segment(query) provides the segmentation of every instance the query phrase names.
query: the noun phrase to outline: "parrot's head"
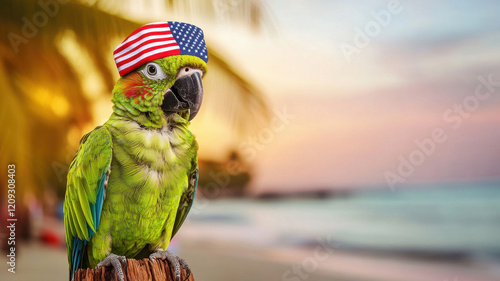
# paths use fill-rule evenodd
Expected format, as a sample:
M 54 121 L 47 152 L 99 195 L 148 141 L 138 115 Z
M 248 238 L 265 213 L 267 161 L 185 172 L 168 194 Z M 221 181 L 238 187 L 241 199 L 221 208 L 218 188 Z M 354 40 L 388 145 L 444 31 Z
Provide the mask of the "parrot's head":
M 182 118 L 189 122 L 195 117 L 201 106 L 203 95 L 202 78 L 207 70 L 206 63 L 198 57 L 187 55 L 176 55 L 155 60 L 147 63 L 120 78 L 114 88 L 113 92 L 114 112 L 121 116 L 127 117 L 148 128 L 160 128 L 170 120 L 178 121 Z
M 139 28 L 115 49 L 114 55 L 117 66 L 121 76 L 113 90 L 113 110 L 115 114 L 134 121 L 145 128 L 158 129 L 169 123 L 188 123 L 196 116 L 202 103 L 203 95 L 202 78 L 206 72 L 208 58 L 202 30 L 197 27 L 189 24 L 175 22 L 162 22 L 145 25 Z

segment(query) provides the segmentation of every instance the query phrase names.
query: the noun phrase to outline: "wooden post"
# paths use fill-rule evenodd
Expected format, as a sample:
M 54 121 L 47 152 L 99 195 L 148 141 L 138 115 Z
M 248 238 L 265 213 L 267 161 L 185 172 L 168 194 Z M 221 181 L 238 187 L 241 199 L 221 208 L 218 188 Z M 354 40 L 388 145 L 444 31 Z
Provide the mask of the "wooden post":
M 169 265 L 168 261 L 158 259 L 154 261 L 147 259 L 139 260 L 131 259 L 127 259 L 127 267 L 124 271 L 125 281 L 144 281 L 148 280 L 161 281 L 175 281 L 174 270 Z M 100 267 L 102 268 L 86 269 L 80 269 L 75 272 L 73 281 L 118 281 L 115 271 L 112 267 Z M 192 272 L 188 279 L 186 279 L 186 272 L 181 266 L 181 276 L 180 281 L 195 281 Z

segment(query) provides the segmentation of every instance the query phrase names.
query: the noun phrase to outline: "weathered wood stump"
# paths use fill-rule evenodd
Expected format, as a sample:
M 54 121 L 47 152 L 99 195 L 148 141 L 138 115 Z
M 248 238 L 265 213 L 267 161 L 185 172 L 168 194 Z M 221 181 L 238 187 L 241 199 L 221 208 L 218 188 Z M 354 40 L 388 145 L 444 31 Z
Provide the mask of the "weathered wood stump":
M 127 259 L 127 266 L 124 271 L 125 281 L 144 281 L 148 280 L 157 281 L 175 281 L 174 270 L 169 264 L 168 261 L 160 260 L 152 261 L 148 259 L 139 260 L 131 259 Z M 95 269 L 80 269 L 75 272 L 73 281 L 119 281 L 115 271 L 112 267 L 102 267 Z M 194 281 L 192 272 L 188 279 L 186 279 L 186 270 L 181 267 L 181 276 L 180 281 Z

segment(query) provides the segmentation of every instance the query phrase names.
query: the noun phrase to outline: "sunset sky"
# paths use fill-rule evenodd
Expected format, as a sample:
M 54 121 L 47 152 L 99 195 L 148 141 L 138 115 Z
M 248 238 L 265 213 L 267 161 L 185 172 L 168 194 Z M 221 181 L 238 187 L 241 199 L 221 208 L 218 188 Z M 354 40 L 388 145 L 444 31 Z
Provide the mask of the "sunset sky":
M 213 119 L 206 117 L 193 120 L 193 128 L 200 145 L 200 158 L 224 159 L 228 146 L 244 148 L 243 158 L 255 164 L 255 178 L 251 186 L 254 192 L 353 187 L 388 187 L 386 173 L 399 176 L 398 187 L 404 183 L 469 180 L 498 178 L 500 174 L 500 86 L 482 86 L 481 93 L 489 96 L 480 100 L 474 95 L 480 76 L 487 80 L 500 81 L 500 7 L 496 1 L 402 1 L 333 1 L 275 0 L 263 2 L 267 19 L 262 32 L 253 33 L 247 28 L 221 20 L 205 22 L 197 18 L 174 18 L 191 22 L 203 28 L 209 45 L 216 50 L 267 96 L 272 111 L 286 112 L 294 116 L 278 131 L 271 125 L 242 140 L 234 138 L 230 128 L 214 125 Z M 440 143 L 433 143 L 430 155 L 420 153 L 417 143 L 432 138 L 436 128 L 440 133 Z M 165 20 L 165 15 L 151 12 L 156 9 L 134 12 L 145 21 Z M 397 171 L 403 160 L 409 161 L 411 155 L 417 161 L 409 175 Z M 358 49 L 346 57 L 346 46 Z M 468 106 L 460 115 L 458 111 L 465 100 Z M 250 137 L 259 142 L 251 145 Z
M 210 38 L 219 47 L 228 52 L 231 61 L 238 62 L 242 69 L 269 97 L 275 110 L 285 110 L 296 116 L 283 130 L 274 134 L 272 141 L 256 149 L 257 178 L 252 185 L 256 192 L 268 190 L 292 190 L 314 188 L 387 185 L 384 173 L 388 171 L 397 174 L 401 156 L 407 159 L 418 147 L 415 142 L 430 138 L 436 128 L 441 128 L 446 140 L 436 146 L 411 175 L 405 177 L 405 183 L 417 182 L 466 180 L 498 177 L 500 160 L 500 87 L 496 87 L 490 96 L 474 104 L 474 91 L 479 84 L 478 75 L 500 82 L 500 24 L 498 20 L 499 6 L 495 1 L 481 1 L 472 3 L 465 1 L 401 1 L 398 7 L 399 14 L 391 14 L 391 18 L 358 54 L 353 54 L 349 63 L 340 46 L 345 43 L 355 46 L 353 40 L 357 28 L 364 29 L 374 18 L 373 14 L 387 9 L 389 1 L 298 1 L 266 1 L 277 33 L 244 36 L 230 27 L 218 27 Z M 455 104 L 461 105 L 465 100 L 467 104 L 463 117 L 456 111 Z

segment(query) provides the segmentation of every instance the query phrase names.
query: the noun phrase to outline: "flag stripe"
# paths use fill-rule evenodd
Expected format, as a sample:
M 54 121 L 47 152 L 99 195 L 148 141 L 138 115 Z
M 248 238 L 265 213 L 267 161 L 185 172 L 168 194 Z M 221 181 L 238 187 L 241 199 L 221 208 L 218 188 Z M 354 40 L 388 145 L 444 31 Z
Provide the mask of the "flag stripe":
M 149 62 L 149 56 L 150 56 L 164 52 L 166 52 L 179 49 L 179 46 L 171 46 L 165 48 L 155 49 L 149 52 L 145 53 L 141 55 L 135 59 L 118 67 L 119 72 L 120 71 L 125 69 L 131 66 L 133 66 L 137 63 L 145 59 L 148 59 Z
M 136 38 L 125 43 L 126 42 L 123 42 L 115 49 L 113 53 L 115 54 L 120 52 L 124 49 L 132 45 L 137 42 L 141 41 L 142 39 L 147 38 L 151 36 L 161 35 L 170 36 L 172 35 L 170 31 L 168 29 L 167 31 L 163 30 L 164 31 L 152 31 L 146 32 L 141 34 Z
M 115 62 L 118 63 L 122 61 L 126 60 L 139 54 L 143 51 L 144 51 L 153 47 L 166 46 L 172 45 L 173 44 L 177 44 L 175 40 L 170 40 L 168 41 L 162 41 L 152 42 L 148 44 L 143 45 L 139 47 L 133 51 L 126 54 L 120 57 L 115 59 Z
M 143 38 L 140 40 L 130 45 L 126 46 L 120 46 L 123 47 L 119 52 L 115 51 L 114 54 L 115 58 L 117 58 L 128 52 L 132 50 L 136 47 L 146 42 L 151 41 L 158 41 L 154 39 L 158 39 L 173 38 L 172 34 L 159 33 L 156 35 L 150 34 L 150 36 Z
M 170 29 L 168 23 L 163 23 L 159 25 L 153 24 L 144 25 L 136 30 L 123 41 L 115 50 L 121 46 L 130 42 L 136 39 L 144 34 L 157 31 L 168 31 L 169 33 Z
M 153 23 L 145 25 L 137 29 L 130 35 L 119 45 L 114 49 L 114 58 L 120 74 L 123 75 L 136 68 L 145 62 L 153 60 L 158 56 L 161 57 L 173 55 L 169 53 L 179 48 L 170 31 L 168 22 L 162 22 L 158 23 Z
M 179 55 L 180 51 L 178 50 L 179 49 L 175 50 L 167 52 L 162 52 L 153 55 L 138 62 L 138 65 L 141 65 L 150 61 L 153 60 L 162 58 L 175 55 Z M 122 76 L 136 69 L 136 65 L 132 65 L 119 71 L 120 75 Z
M 118 52 L 127 47 L 131 45 L 142 38 L 144 38 L 148 36 L 152 33 L 161 34 L 167 34 L 165 35 L 171 34 L 169 28 L 154 28 L 150 29 L 144 30 L 134 35 L 134 38 L 130 37 L 120 44 L 120 46 L 115 49 L 114 53 Z
M 116 64 L 119 66 L 126 64 L 127 64 L 134 61 L 142 55 L 144 55 L 156 49 L 161 49 L 157 47 L 152 47 L 150 48 L 144 49 L 142 52 L 133 57 L 131 57 L 125 60 L 118 63 Z M 171 44 L 169 45 L 163 46 L 163 48 L 174 47 L 178 47 L 177 45 Z M 135 62 L 136 67 L 141 66 L 136 63 Z

